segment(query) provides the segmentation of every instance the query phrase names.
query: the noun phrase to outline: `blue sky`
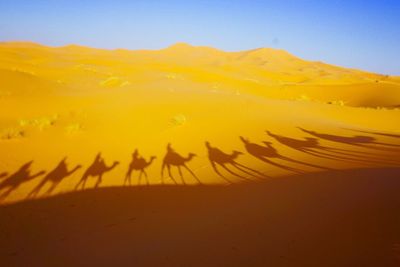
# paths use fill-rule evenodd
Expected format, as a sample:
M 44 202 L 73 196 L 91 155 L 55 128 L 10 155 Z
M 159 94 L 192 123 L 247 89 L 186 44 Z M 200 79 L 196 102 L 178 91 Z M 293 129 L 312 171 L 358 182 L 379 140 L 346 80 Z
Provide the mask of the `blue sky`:
M 211 46 L 230 51 L 246 50 L 261 47 L 272 47 L 284 49 L 300 57 L 311 60 L 318 60 L 337 65 L 362 69 L 387 74 L 400 75 L 400 0 L 394 0 L 280 0 L 219 0 L 188 1 L 172 0 L 168 1 L 152 0 L 135 1 L 121 0 L 108 1 L 102 0 L 0 0 L 0 41 L 25 40 L 55 46 L 59 46 L 72 43 L 102 48 L 155 49 L 165 47 L 177 42 L 185 42 L 195 45 Z

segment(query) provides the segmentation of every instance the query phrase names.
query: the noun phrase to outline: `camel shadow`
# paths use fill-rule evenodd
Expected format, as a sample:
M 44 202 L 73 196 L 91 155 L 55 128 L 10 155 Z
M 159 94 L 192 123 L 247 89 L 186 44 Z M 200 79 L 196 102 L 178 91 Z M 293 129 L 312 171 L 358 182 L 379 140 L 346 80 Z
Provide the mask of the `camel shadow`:
M 386 133 L 370 131 L 357 130 L 355 129 L 343 128 L 343 129 L 359 132 L 368 134 L 372 134 L 382 136 L 394 138 L 400 138 L 400 134 Z
M 360 135 L 352 136 L 342 136 L 330 134 L 325 134 L 314 131 L 308 130 L 300 127 L 296 127 L 306 133 L 318 138 L 334 142 L 355 146 L 371 149 L 387 151 L 398 151 L 400 145 L 384 143 L 382 142 L 378 142 L 375 137 L 369 136 Z
M 21 186 L 22 184 L 34 179 L 46 173 L 44 172 L 46 171 L 40 171 L 37 173 L 32 175 L 31 172 L 31 168 L 33 161 L 29 161 L 20 167 L 16 172 L 12 174 L 1 183 L 0 184 L 0 191 L 3 190 L 8 189 L 0 195 L 0 199 L 4 199 L 5 198 L 12 192 Z
M 244 180 L 250 181 L 253 180 L 248 178 L 244 175 L 247 175 L 253 178 L 260 179 L 268 177 L 260 172 L 237 162 L 238 157 L 244 153 L 235 150 L 229 154 L 224 152 L 218 148 L 214 147 L 207 141 L 205 145 L 208 151 L 208 157 L 210 161 L 212 167 L 215 172 L 216 173 L 227 182 L 233 183 L 228 179 L 218 170 L 217 166 L 219 166 L 229 173 Z M 234 167 L 236 171 L 234 171 L 227 167 L 227 165 Z
M 251 155 L 266 163 L 267 163 L 279 168 L 296 173 L 304 173 L 305 171 L 301 169 L 282 164 L 276 162 L 271 159 L 276 159 L 307 166 L 316 168 L 321 169 L 329 169 L 329 168 L 309 163 L 293 159 L 282 155 L 273 147 L 271 142 L 263 141 L 264 145 L 259 144 L 250 142 L 249 139 L 245 138 L 241 136 L 240 139 L 243 143 L 247 152 Z
M 0 179 L 5 177 L 9 174 L 6 172 L 2 173 L 0 173 Z
M 114 161 L 114 162 L 111 166 L 107 166 L 104 159 L 102 158 L 101 153 L 98 153 L 95 158 L 93 162 L 87 169 L 78 183 L 75 188 L 75 189 L 79 189 L 79 185 L 83 189 L 84 189 L 87 181 L 90 177 L 97 177 L 97 182 L 96 180 L 95 188 L 99 187 L 102 181 L 102 178 L 105 173 L 110 171 L 116 167 L 119 163 L 118 161 Z
M 323 158 L 331 160 L 342 161 L 349 161 L 356 162 L 368 165 L 373 164 L 380 163 L 385 163 L 389 164 L 388 160 L 385 162 L 383 162 L 381 158 L 376 158 L 374 153 L 370 154 L 366 152 L 357 151 L 345 149 L 337 148 L 330 147 L 321 145 L 318 138 L 312 137 L 306 137 L 302 139 L 297 139 L 280 135 L 275 134 L 269 131 L 265 131 L 268 135 L 276 140 L 280 143 L 295 150 L 314 156 L 319 158 Z
M 156 158 L 155 156 L 151 156 L 149 160 L 150 161 L 147 161 L 142 157 L 139 154 L 138 150 L 136 149 L 132 155 L 132 160 L 130 164 L 124 180 L 124 185 L 128 183 L 130 186 L 131 184 L 131 176 L 133 171 L 139 171 L 138 184 L 139 186 L 140 184 L 142 175 L 145 175 L 144 176 L 146 180 L 148 186 L 149 182 L 147 174 L 145 170 L 148 166 L 149 167 Z
M 29 193 L 28 197 L 30 197 L 38 195 L 42 188 L 48 183 L 52 184 L 51 185 L 48 189 L 45 194 L 51 194 L 58 185 L 66 178 L 71 175 L 83 166 L 77 165 L 76 167 L 69 171 L 68 170 L 68 166 L 66 162 L 67 158 L 68 157 L 64 157 L 53 170 L 49 172 L 33 190 Z
M 161 171 L 161 177 L 163 185 L 164 183 L 164 174 L 165 168 L 167 168 L 168 174 L 169 176 L 176 185 L 177 183 L 171 172 L 171 166 L 173 166 L 177 167 L 180 176 L 183 184 L 186 184 L 182 173 L 181 167 L 185 168 L 200 185 L 202 183 L 201 182 L 195 174 L 186 164 L 188 162 L 192 160 L 192 159 L 197 155 L 193 153 L 189 153 L 187 157 L 182 156 L 175 151 L 172 147 L 170 143 L 168 143 L 167 148 L 167 152 L 165 156 L 164 157 L 162 166 Z

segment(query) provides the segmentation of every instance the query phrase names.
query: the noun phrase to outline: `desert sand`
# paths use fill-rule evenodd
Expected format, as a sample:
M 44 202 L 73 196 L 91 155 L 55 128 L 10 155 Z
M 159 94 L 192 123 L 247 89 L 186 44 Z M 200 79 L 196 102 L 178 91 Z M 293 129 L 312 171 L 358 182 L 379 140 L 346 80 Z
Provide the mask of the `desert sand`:
M 92 263 L 107 266 L 115 263 L 144 266 L 398 266 L 400 262 L 400 197 L 398 193 L 400 173 L 400 78 L 303 60 L 282 50 L 263 48 L 239 52 L 227 52 L 209 47 L 197 47 L 182 43 L 160 50 L 105 50 L 79 46 L 50 47 L 27 42 L 0 42 L 0 237 L 1 257 L 7 266 L 87 266 Z

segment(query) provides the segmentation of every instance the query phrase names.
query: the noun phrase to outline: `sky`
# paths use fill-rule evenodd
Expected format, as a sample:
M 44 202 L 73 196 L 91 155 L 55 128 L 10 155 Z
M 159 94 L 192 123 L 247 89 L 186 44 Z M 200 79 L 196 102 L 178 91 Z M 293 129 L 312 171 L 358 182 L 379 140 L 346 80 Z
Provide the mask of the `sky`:
M 62 46 L 68 44 L 76 44 L 100 48 L 159 49 L 178 42 L 185 42 L 193 45 L 210 46 L 229 51 L 237 51 L 265 47 L 284 49 L 301 58 L 391 75 L 400 75 L 400 0 L 219 0 L 187 1 L 177 0 L 144 0 L 140 1 L 130 0 L 0 0 L 0 41 L 30 41 L 52 46 Z

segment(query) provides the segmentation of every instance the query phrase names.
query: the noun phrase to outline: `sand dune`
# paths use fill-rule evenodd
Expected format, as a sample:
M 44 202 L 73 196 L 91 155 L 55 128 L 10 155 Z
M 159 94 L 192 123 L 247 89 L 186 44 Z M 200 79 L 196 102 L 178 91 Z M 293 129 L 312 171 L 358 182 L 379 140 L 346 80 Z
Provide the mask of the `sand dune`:
M 83 167 L 68 176 L 59 179 L 56 187 L 51 190 L 52 194 L 73 190 L 99 151 L 107 167 L 115 161 L 121 162 L 113 170 L 104 174 L 101 186 L 123 185 L 133 151 L 138 150 L 140 158 L 157 157 L 145 170 L 150 184 L 170 183 L 209 184 L 234 183 L 249 179 L 274 178 L 289 174 L 313 172 L 332 167 L 343 169 L 371 166 L 392 166 L 397 164 L 399 139 L 392 136 L 400 133 L 400 110 L 393 107 L 400 99 L 398 78 L 340 68 L 321 63 L 302 60 L 284 51 L 265 48 L 241 52 L 226 52 L 207 47 L 194 47 L 187 44 L 179 44 L 157 51 L 102 50 L 79 46 L 48 47 L 30 43 L 0 43 L 0 74 L 2 78 L 0 104 L 0 144 L 2 152 L 0 166 L 1 172 L 16 174 L 22 165 L 33 160 L 26 175 L 42 171 L 50 172 L 62 162 L 68 167 L 79 165 Z M 2 187 L 5 194 L 1 201 L 8 202 L 23 200 L 38 186 L 43 176 L 28 181 L 23 179 L 10 189 L 6 182 Z M 172 177 L 165 172 L 165 179 L 160 176 L 168 142 L 181 158 L 191 153 L 197 155 L 181 166 L 183 181 L 180 176 L 178 165 L 171 165 Z M 296 127 L 339 136 L 367 135 L 366 146 L 355 146 L 346 142 L 334 142 L 310 135 Z M 234 150 L 241 152 L 230 161 L 211 164 L 206 142 L 228 157 Z M 267 134 L 267 130 L 273 134 L 299 140 L 316 139 L 312 147 L 292 147 Z M 241 137 L 258 146 L 266 156 L 261 158 L 248 152 Z M 87 180 L 89 188 L 94 185 L 96 177 Z M 133 184 L 138 182 L 138 174 L 130 179 Z M 245 171 L 236 169 L 239 165 L 246 166 Z M 242 174 L 232 174 L 232 167 Z M 264 141 L 271 142 L 269 149 Z
M 0 233 L 1 257 L 7 266 L 56 266 L 103 265 L 135 263 L 141 266 L 266 266 L 397 266 L 400 242 L 397 193 L 400 161 L 400 78 L 303 60 L 285 51 L 265 48 L 239 52 L 226 52 L 209 47 L 196 47 L 182 43 L 160 50 L 104 50 L 80 46 L 48 47 L 31 43 L 0 43 Z

